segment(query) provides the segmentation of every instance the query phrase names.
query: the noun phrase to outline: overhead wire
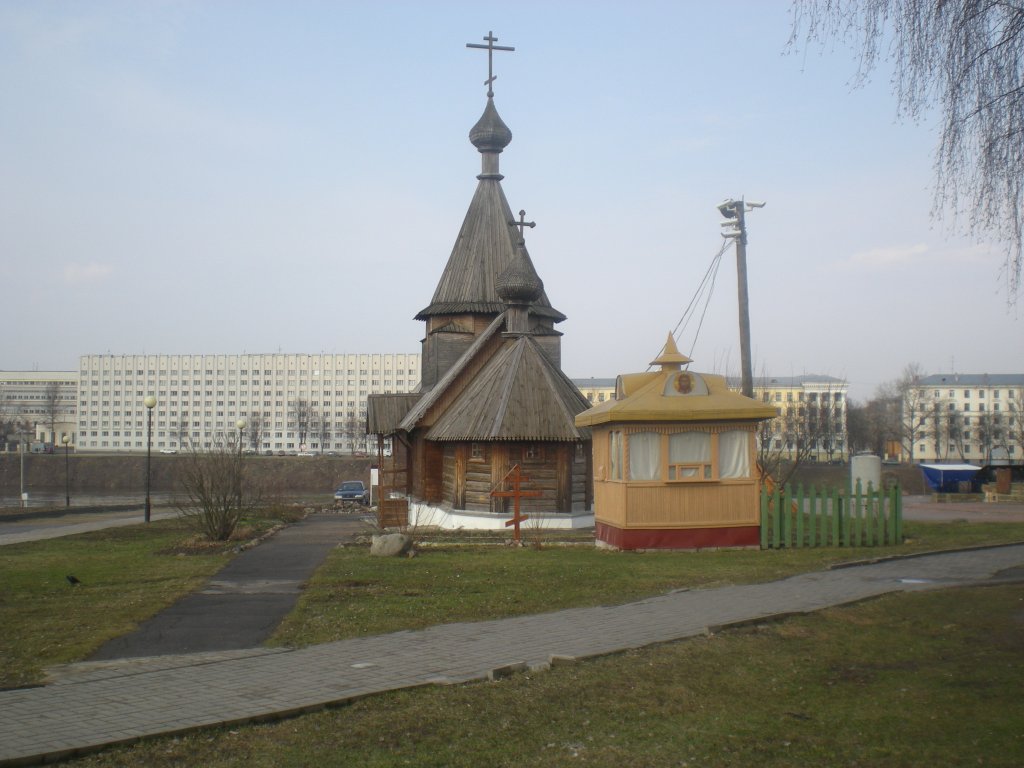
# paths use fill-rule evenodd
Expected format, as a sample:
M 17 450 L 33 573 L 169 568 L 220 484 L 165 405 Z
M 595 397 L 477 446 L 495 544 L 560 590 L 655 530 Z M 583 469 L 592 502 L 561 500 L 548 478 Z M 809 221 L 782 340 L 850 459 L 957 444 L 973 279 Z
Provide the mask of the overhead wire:
M 718 269 L 720 265 L 722 256 L 731 244 L 731 239 L 726 239 L 713 257 L 704 275 L 682 315 L 672 332 L 673 339 L 677 340 L 680 335 L 687 327 L 703 294 L 704 303 L 700 318 L 690 351 L 691 356 L 698 339 L 714 289 Z M 651 366 L 647 366 L 649 371 Z

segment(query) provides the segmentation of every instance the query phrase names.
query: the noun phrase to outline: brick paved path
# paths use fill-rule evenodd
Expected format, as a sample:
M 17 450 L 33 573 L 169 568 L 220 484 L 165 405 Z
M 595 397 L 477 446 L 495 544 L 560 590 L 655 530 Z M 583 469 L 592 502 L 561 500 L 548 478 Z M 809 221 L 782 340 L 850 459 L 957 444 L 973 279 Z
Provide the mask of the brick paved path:
M 893 591 L 926 589 L 988 580 L 1001 571 L 1024 566 L 1024 544 L 925 556 L 806 574 L 767 584 L 681 591 L 625 605 L 578 609 L 479 623 L 442 625 L 423 630 L 341 641 L 298 650 L 262 649 L 77 665 L 59 683 L 37 688 L 0 692 L 0 765 L 39 761 L 142 737 L 313 709 L 378 692 L 435 683 L 453 683 L 485 678 L 496 670 L 520 665 L 535 669 L 547 667 L 553 660 L 594 656 L 697 635 L 715 627 L 788 613 L 812 611 Z

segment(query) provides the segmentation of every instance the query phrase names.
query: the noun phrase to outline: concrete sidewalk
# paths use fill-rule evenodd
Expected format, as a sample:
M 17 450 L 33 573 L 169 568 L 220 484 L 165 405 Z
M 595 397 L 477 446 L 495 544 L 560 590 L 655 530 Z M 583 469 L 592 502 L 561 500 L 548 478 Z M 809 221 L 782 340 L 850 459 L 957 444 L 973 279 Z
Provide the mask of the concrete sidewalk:
M 515 668 L 541 669 L 560 659 L 586 658 L 698 635 L 726 625 L 797 612 L 809 612 L 886 593 L 984 582 L 1004 571 L 1024 567 L 1024 544 L 908 558 L 801 575 L 765 584 L 677 592 L 625 605 L 578 609 L 479 623 L 442 625 L 424 630 L 348 640 L 295 650 L 263 649 L 74 665 L 58 684 L 0 693 L 0 765 L 39 762 L 138 738 L 310 710 L 393 689 L 477 680 Z

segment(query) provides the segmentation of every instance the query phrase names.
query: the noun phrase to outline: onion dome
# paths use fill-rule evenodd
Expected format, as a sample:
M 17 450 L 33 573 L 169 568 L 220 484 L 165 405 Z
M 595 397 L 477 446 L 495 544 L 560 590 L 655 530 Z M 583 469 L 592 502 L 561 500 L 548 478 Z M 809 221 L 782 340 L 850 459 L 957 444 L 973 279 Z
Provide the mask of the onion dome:
M 498 296 L 507 304 L 531 304 L 537 301 L 543 293 L 543 283 L 537 274 L 525 250 L 525 246 L 521 242 L 510 264 L 501 273 L 497 278 L 495 285 Z
M 488 98 L 484 113 L 470 131 L 469 138 L 472 144 L 482 153 L 489 152 L 499 153 L 512 141 L 512 133 L 499 116 L 492 98 Z

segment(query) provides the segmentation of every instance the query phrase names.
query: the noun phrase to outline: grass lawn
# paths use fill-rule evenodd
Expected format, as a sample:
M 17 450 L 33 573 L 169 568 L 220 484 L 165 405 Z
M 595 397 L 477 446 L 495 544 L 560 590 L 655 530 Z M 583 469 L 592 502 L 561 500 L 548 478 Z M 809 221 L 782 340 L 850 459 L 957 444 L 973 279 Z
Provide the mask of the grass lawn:
M 443 766 L 591 764 L 613 766 L 705 765 L 1012 766 L 1024 765 L 1024 586 L 895 595 L 855 606 L 573 665 L 493 683 L 422 689 L 372 697 L 350 706 L 275 723 L 149 740 L 81 760 L 85 765 L 406 765 Z M 480 620 L 567 607 L 622 602 L 676 588 L 758 582 L 861 558 L 1024 540 L 1024 524 L 907 523 L 905 545 L 891 548 L 675 553 L 613 553 L 586 547 L 505 548 L 438 543 L 411 559 L 369 558 L 366 546 L 336 548 L 308 585 L 299 606 L 275 635 L 276 644 L 298 645 L 454 621 Z M 234 547 L 207 550 L 190 543 L 191 533 L 177 520 L 0 548 L 0 675 L 5 686 L 36 682 L 45 666 L 78 659 L 191 590 L 226 563 Z M 63 577 L 73 572 L 84 584 L 72 588 Z
M 47 666 L 83 659 L 109 639 L 131 631 L 138 624 L 192 591 L 227 563 L 239 541 L 218 545 L 202 545 L 182 520 L 172 519 L 40 541 L 0 547 L 0 687 L 16 687 L 40 681 Z M 239 533 L 249 537 L 279 522 L 274 514 L 245 521 Z M 73 588 L 65 579 L 70 573 L 82 582 Z
M 497 682 L 423 688 L 370 697 L 347 706 L 277 722 L 147 740 L 74 761 L 83 766 L 449 766 L 560 766 L 576 764 L 620 768 L 659 766 L 874 766 L 885 767 L 1024 766 L 1024 719 L 1020 695 L 1024 687 L 1024 587 L 1018 585 L 898 594 L 810 615 L 518 676 Z
M 476 621 L 576 607 L 622 603 L 679 588 L 762 582 L 858 559 L 986 544 L 1024 541 L 1024 524 L 915 523 L 904 523 L 905 545 L 898 547 L 850 549 L 748 550 L 646 553 L 611 552 L 590 547 L 559 547 L 529 548 L 442 546 L 426 547 L 413 559 L 370 558 L 364 545 L 335 549 L 307 585 L 297 607 L 281 625 L 270 643 L 292 647 L 459 621 Z

